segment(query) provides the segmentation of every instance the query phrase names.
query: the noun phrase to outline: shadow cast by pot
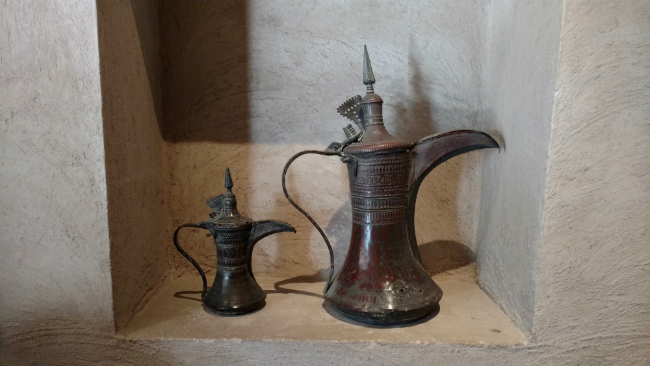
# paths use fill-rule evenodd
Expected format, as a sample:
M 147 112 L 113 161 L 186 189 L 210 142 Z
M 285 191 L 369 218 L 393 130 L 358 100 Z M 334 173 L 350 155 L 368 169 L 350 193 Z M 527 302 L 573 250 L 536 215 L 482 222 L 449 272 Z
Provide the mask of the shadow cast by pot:
M 300 276 L 294 277 L 279 281 L 274 284 L 274 290 L 265 290 L 265 294 L 295 294 L 314 297 L 322 299 L 324 298 L 322 294 L 319 294 L 307 291 L 298 290 L 283 288 L 282 285 L 294 284 L 303 283 L 312 283 L 323 282 L 325 270 L 321 270 L 316 273 L 312 275 L 306 276 Z
M 200 295 L 203 291 L 179 291 L 174 293 L 173 297 L 181 299 L 194 301 L 201 302 Z M 210 309 L 203 304 L 202 303 L 203 310 L 212 315 L 227 317 L 234 317 L 251 314 L 259 311 L 263 309 L 266 305 L 266 301 L 263 301 L 259 307 L 252 311 L 240 314 L 230 314 L 218 313 Z M 193 294 L 195 296 L 189 296 Z
M 440 240 L 427 243 L 420 245 L 419 248 L 425 270 L 431 276 L 466 266 L 475 262 L 475 254 L 470 248 L 458 242 L 445 240 Z
M 179 291 L 175 293 L 174 293 L 173 297 L 181 299 L 183 299 L 201 302 L 200 295 L 202 291 Z M 189 296 L 187 295 L 197 295 L 198 293 L 199 297 Z
M 260 311 L 266 306 L 266 301 L 263 301 L 256 309 L 243 313 L 232 314 L 220 313 L 216 312 L 208 307 L 204 304 L 202 306 L 204 311 L 209 314 L 214 316 L 225 317 L 237 317 L 249 315 Z

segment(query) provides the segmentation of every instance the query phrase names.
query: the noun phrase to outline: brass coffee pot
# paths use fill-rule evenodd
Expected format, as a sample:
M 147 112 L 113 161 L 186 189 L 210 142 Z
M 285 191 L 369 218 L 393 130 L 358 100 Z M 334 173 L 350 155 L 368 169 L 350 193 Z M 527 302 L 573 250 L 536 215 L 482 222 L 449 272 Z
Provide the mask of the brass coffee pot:
M 366 48 L 364 47 L 363 83 L 367 86 L 367 95 L 351 98 L 338 108 L 338 112 L 355 123 L 359 131 L 349 124 L 344 130 L 347 138 L 343 143 L 332 143 L 325 151 L 307 150 L 294 155 L 285 166 L 282 181 L 284 192 L 289 202 L 308 218 L 322 235 L 330 253 L 330 275 L 324 291 L 325 300 L 337 311 L 356 321 L 381 325 L 399 324 L 414 321 L 426 315 L 436 308 L 442 296 L 441 290 L 423 268 L 415 236 L 414 217 L 417 194 L 420 185 L 429 172 L 445 161 L 460 154 L 479 149 L 500 147 L 495 140 L 483 132 L 468 130 L 460 130 L 428 136 L 414 143 L 401 140 L 391 135 L 385 128 L 382 113 L 382 98 L 373 91 L 375 80 Z M 347 164 L 352 206 L 352 231 L 347 257 L 338 273 L 333 275 L 334 266 L 333 253 L 330 243 L 318 224 L 288 196 L 285 184 L 286 173 L 292 161 L 305 154 L 335 155 Z
M 178 227 L 174 234 L 174 243 L 177 250 L 198 270 L 203 282 L 203 288 L 201 300 L 208 309 L 219 314 L 231 315 L 248 313 L 255 310 L 265 302 L 266 294 L 255 280 L 251 265 L 253 248 L 258 241 L 272 234 L 283 232 L 297 232 L 292 226 L 284 222 L 268 220 L 256 222 L 238 212 L 236 196 L 232 193 L 233 184 L 229 170 L 227 167 L 225 180 L 226 194 L 210 198 L 205 202 L 215 211 L 209 215 L 211 220 L 195 224 L 185 224 Z M 198 264 L 183 250 L 178 242 L 178 234 L 181 229 L 187 227 L 192 227 L 210 230 L 208 236 L 213 236 L 217 254 L 217 270 L 213 284 L 208 292 L 204 273 Z

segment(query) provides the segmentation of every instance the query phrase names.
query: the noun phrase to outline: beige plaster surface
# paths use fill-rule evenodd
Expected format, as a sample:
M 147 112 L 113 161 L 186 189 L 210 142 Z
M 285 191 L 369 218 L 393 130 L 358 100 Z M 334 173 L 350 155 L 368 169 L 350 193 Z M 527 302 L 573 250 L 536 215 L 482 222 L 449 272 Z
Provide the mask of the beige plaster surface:
M 525 343 L 526 339 L 523 335 L 467 274 L 460 273 L 454 276 L 446 275 L 434 277 L 444 292 L 440 312 L 434 317 L 429 316 L 413 325 L 386 327 L 368 326 L 346 319 L 324 304 L 322 293 L 325 283 L 320 281 L 306 281 L 300 278 L 290 279 L 256 276 L 257 281 L 267 294 L 266 305 L 260 310 L 244 316 L 216 316 L 205 311 L 200 301 L 201 278 L 184 277 L 168 281 L 159 289 L 142 311 L 138 313 L 121 333 L 128 339 L 220 339 L 321 341 L 395 343 L 416 343 L 420 344 L 439 343 L 486 345 L 508 345 Z M 458 270 L 472 273 L 473 268 Z
M 164 142 L 161 129 L 162 117 L 160 38 L 157 0 L 127 1 L 97 1 L 97 14 L 102 90 L 108 208 L 111 245 L 111 270 L 113 282 L 113 306 L 117 328 L 124 326 L 133 314 L 144 305 L 150 292 L 161 280 L 167 271 L 166 257 L 170 231 L 167 224 L 166 185 Z
M 505 146 L 499 154 L 486 154 L 482 167 L 482 186 L 477 249 L 477 266 L 480 285 L 504 310 L 522 330 L 531 336 L 535 306 L 535 292 L 538 254 L 541 237 L 547 162 L 551 125 L 564 1 L 560 0 L 540 1 L 492 0 L 489 49 L 486 90 L 486 131 L 498 136 Z
M 71 6 L 65 1 L 45 2 L 0 2 L 0 316 L 0 353 L 9 341 L 47 324 L 55 327 L 81 323 L 85 328 L 110 333 L 114 330 L 113 322 L 109 243 L 102 121 L 100 75 L 95 1 L 80 1 Z
M 540 250 L 536 295 L 534 332 L 538 340 L 566 344 L 565 357 L 572 362 L 595 363 L 603 362 L 599 355 L 580 355 L 571 351 L 587 344 L 600 344 L 619 356 L 615 362 L 622 364 L 634 364 L 638 360 L 633 356 L 645 357 L 641 364 L 650 363 L 650 103 L 650 3 L 646 1 L 573 1 L 566 3 L 562 33 L 557 89 L 545 195 L 544 226 Z

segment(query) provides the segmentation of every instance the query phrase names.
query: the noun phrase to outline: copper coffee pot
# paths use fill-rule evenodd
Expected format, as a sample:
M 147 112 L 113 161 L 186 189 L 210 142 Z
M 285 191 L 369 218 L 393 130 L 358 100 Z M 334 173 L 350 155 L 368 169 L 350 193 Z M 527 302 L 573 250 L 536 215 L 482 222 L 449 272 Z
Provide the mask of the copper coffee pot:
M 292 226 L 284 222 L 268 220 L 256 222 L 238 212 L 236 198 L 232 191 L 233 184 L 228 167 L 225 179 L 226 195 L 222 194 L 205 201 L 215 211 L 209 215 L 211 220 L 202 222 L 198 224 L 183 224 L 174 232 L 174 243 L 177 249 L 198 271 L 203 281 L 203 288 L 201 300 L 208 309 L 219 314 L 243 314 L 253 311 L 262 305 L 266 297 L 265 293 L 255 280 L 251 264 L 254 245 L 260 240 L 272 234 L 283 232 L 296 232 Z M 178 232 L 184 227 L 194 227 L 209 230 L 208 236 L 213 236 L 217 254 L 217 270 L 213 284 L 208 292 L 205 274 L 198 264 L 183 250 L 178 242 Z
M 415 203 L 420 185 L 429 172 L 445 161 L 462 153 L 485 148 L 499 148 L 498 142 L 482 131 L 460 130 L 428 136 L 414 143 L 401 140 L 391 135 L 385 128 L 382 113 L 382 98 L 374 92 L 373 85 L 375 81 L 367 51 L 364 45 L 364 60 L 363 81 L 367 88 L 367 95 L 351 98 L 338 108 L 338 112 L 358 125 L 359 132 L 350 124 L 344 129 L 347 139 L 342 143 L 333 143 L 324 151 L 313 150 L 303 151 L 293 156 L 285 166 L 282 181 L 285 197 L 310 220 L 324 238 L 330 253 L 330 275 L 324 291 L 325 300 L 335 309 L 351 319 L 366 323 L 384 325 L 407 323 L 419 319 L 434 310 L 442 296 L 442 291 L 424 270 L 417 244 L 414 225 Z M 324 155 L 337 155 L 347 166 L 350 185 L 352 212 L 352 232 L 347 256 L 339 272 L 334 276 L 333 251 L 327 238 L 315 221 L 289 197 L 285 184 L 285 175 L 291 163 L 300 156 L 309 153 Z

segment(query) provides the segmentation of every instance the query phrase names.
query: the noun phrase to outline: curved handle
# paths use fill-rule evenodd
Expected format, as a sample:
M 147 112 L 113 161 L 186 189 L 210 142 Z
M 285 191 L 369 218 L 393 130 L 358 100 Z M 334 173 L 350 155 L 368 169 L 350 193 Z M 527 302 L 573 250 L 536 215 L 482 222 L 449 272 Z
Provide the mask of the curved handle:
M 328 156 L 343 156 L 342 152 L 338 150 L 329 149 L 325 151 L 313 150 L 308 150 L 302 151 L 296 154 L 289 159 L 284 168 L 282 176 L 282 186 L 285 196 L 292 205 L 309 220 L 318 231 L 323 238 L 328 248 L 330 256 L 330 274 L 323 293 L 325 295 L 331 285 L 334 269 L 334 256 L 332 247 L 327 237 L 321 228 L 310 215 L 291 199 L 287 191 L 285 182 L 286 178 L 286 174 L 290 165 L 300 156 L 308 154 L 314 154 Z
M 205 275 L 201 268 L 193 258 L 183 250 L 178 242 L 178 234 L 181 229 L 187 227 L 202 228 L 201 226 L 194 224 L 190 223 L 186 223 L 178 227 L 175 232 L 173 238 L 176 249 L 196 268 L 200 275 L 202 279 L 203 284 L 203 288 L 201 298 L 202 301 L 207 292 L 207 283 Z

